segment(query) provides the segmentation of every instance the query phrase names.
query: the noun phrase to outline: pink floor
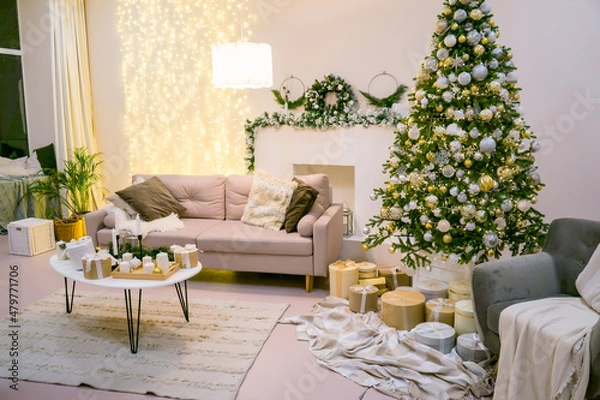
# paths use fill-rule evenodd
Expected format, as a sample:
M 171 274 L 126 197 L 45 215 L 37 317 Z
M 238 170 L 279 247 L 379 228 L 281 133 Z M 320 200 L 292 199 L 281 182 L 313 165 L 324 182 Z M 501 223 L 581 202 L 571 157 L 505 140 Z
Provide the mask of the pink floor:
M 277 324 L 242 384 L 237 400 L 310 400 L 359 399 L 366 389 L 327 369 L 318 366 L 313 356 L 308 349 L 308 343 L 297 341 L 294 325 Z M 188 286 L 190 298 L 234 299 L 250 301 L 268 301 L 290 303 L 284 317 L 308 313 L 312 306 L 328 294 L 325 280 L 316 280 L 315 288 L 310 294 L 304 291 L 304 277 L 264 274 L 238 273 L 204 270 L 197 280 L 189 281 Z M 50 268 L 48 260 L 55 252 L 47 252 L 34 257 L 13 256 L 8 253 L 8 236 L 0 236 L 0 317 L 8 316 L 8 297 L 9 267 L 17 264 L 19 275 L 19 306 L 21 310 L 37 300 L 57 290 L 64 288 L 64 279 Z M 10 389 L 8 380 L 0 379 L 0 399 L 39 400 L 126 400 L 160 399 L 156 396 L 129 394 L 105 391 L 84 387 L 72 387 L 20 381 L 18 393 Z M 370 388 L 362 400 L 382 400 L 391 398 Z M 172 287 L 148 290 L 148 295 L 176 295 Z M 0 351 L 8 351 L 8 340 L 0 337 Z M 78 284 L 79 290 L 99 290 L 93 286 Z M 143 344 L 143 335 L 140 339 L 140 349 Z M 193 319 L 193 308 L 190 315 Z

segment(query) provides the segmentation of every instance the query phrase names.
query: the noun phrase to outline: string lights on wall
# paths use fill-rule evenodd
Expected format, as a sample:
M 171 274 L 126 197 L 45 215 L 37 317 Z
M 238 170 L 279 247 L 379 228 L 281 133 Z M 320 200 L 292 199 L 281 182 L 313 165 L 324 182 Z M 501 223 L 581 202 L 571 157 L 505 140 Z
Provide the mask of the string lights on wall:
M 239 40 L 239 22 L 236 17 L 239 13 L 250 15 L 249 0 L 118 0 L 118 26 L 121 38 L 122 68 L 126 109 L 124 125 L 129 147 L 130 172 L 198 174 L 219 173 L 225 174 L 244 173 L 245 140 L 244 123 L 249 113 L 245 91 L 215 88 L 212 83 L 211 44 Z M 250 17 L 243 20 L 245 37 L 251 36 Z

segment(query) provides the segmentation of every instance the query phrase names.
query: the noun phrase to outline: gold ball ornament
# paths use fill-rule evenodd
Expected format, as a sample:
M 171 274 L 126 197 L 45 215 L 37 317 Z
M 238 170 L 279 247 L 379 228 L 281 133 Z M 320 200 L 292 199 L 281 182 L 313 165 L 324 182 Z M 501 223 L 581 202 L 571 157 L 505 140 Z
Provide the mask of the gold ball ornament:
M 530 199 L 530 203 L 532 204 L 536 204 L 538 201 L 537 197 L 533 197 Z
M 512 96 L 514 100 L 519 101 L 520 99 L 520 95 L 517 91 L 517 93 L 514 93 Z
M 461 34 L 458 38 L 459 43 L 463 43 L 466 42 L 467 39 L 466 36 L 462 35 Z
M 436 157 L 435 153 L 431 152 L 428 152 L 426 155 L 426 159 L 431 162 L 433 162 L 434 161 Z
M 444 66 L 447 67 L 451 66 L 452 65 L 454 60 L 451 58 L 449 57 L 444 60 Z
M 394 199 L 398 199 L 400 197 L 400 193 L 398 192 L 394 192 L 393 191 L 392 196 Z
M 163 272 L 161 268 L 157 266 L 153 269 L 153 274 L 162 274 Z
M 451 26 L 451 29 L 454 30 L 458 29 L 458 25 L 457 23 L 453 23 Z
M 410 148 L 412 146 L 412 142 L 410 140 L 406 140 L 404 144 L 406 146 L 404 147 Z
M 499 104 L 497 107 L 497 112 L 504 112 L 505 108 L 503 104 Z
M 495 26 L 495 21 L 493 19 L 489 19 L 488 22 L 489 25 L 491 26 Z M 498 32 L 496 32 L 496 37 L 500 37 L 500 33 Z
M 487 252 L 487 256 L 490 258 L 493 258 L 495 255 L 495 251 L 493 249 L 489 249 Z
M 473 163 L 471 159 L 466 159 L 463 164 L 466 168 L 470 168 L 471 167 Z
M 450 234 L 445 234 L 442 239 L 444 243 L 448 244 L 452 242 L 453 238 Z
M 435 191 L 435 186 L 431 185 L 429 185 L 427 189 L 429 193 L 431 193 Z
M 472 94 L 478 94 L 479 90 L 479 87 L 476 85 L 471 85 L 470 90 Z
M 428 221 L 425 225 L 425 228 L 428 229 L 432 229 L 432 224 L 429 222 Z
M 446 7 L 445 9 L 444 7 L 443 14 L 446 15 L 447 15 L 447 16 L 452 14 L 452 9 L 450 7 Z
M 479 44 L 475 46 L 473 50 L 476 55 L 480 56 L 484 54 L 485 50 L 484 46 L 483 46 Z
M 513 154 L 511 154 L 506 158 L 505 163 L 506 165 L 511 166 L 515 164 L 516 160 L 516 156 Z
M 369 246 L 367 244 L 363 244 L 362 247 L 363 251 L 367 251 L 369 250 Z
M 481 40 L 481 44 L 485 45 L 489 43 L 487 42 L 489 42 L 487 38 L 482 38 Z
M 467 53 L 463 54 L 461 58 L 462 58 L 463 61 L 468 61 L 470 57 L 469 54 L 465 54 Z
M 510 52 L 509 51 L 506 55 L 506 57 L 509 61 L 510 60 L 513 58 L 513 54 Z
M 504 213 L 502 209 L 499 208 L 495 210 L 496 217 L 497 216 L 502 216 Z
M 532 132 L 528 130 L 524 130 L 526 131 L 522 131 L 521 134 L 522 137 L 528 139 L 526 138 L 530 138 L 532 134 Z
M 426 140 L 424 139 L 420 139 L 418 142 L 419 145 L 421 146 L 425 144 L 426 144 Z
M 394 185 L 390 183 L 386 184 L 386 191 L 389 192 L 393 192 L 394 188 Z
M 387 231 L 391 233 L 393 233 L 396 229 L 396 225 L 392 222 L 390 222 L 386 227 Z
M 435 109 L 436 109 L 437 112 L 442 112 L 444 108 L 442 105 L 437 105 Z
M 439 189 L 442 194 L 445 194 L 447 191 L 447 187 L 445 186 L 441 186 Z
M 395 254 L 396 250 L 393 246 L 390 246 L 388 250 L 390 254 Z
M 494 185 L 494 180 L 488 175 L 482 175 L 478 180 L 478 185 L 481 191 L 486 192 L 488 192 L 493 189 Z
M 470 95 L 470 91 L 467 89 L 463 89 L 462 93 L 463 97 L 468 97 Z
M 469 14 L 470 18 L 476 21 L 477 21 L 483 18 L 483 13 L 482 11 L 478 9 L 473 9 Z

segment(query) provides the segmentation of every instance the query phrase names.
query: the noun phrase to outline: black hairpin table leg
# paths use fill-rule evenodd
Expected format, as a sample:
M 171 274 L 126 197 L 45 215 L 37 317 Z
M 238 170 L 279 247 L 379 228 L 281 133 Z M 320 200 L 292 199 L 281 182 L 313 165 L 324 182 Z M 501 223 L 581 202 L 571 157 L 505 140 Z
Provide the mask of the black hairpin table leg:
M 183 281 L 184 286 L 184 290 L 182 292 L 181 283 L 179 282 L 174 284 L 182 309 L 185 318 L 188 323 L 189 321 L 189 305 L 188 300 L 187 281 Z
M 131 295 L 131 289 L 124 289 L 126 307 L 127 319 L 127 323 L 129 338 L 131 352 L 135 354 L 138 350 L 139 336 L 139 330 L 141 310 L 142 293 L 142 289 L 139 289 L 138 300 L 137 321 L 133 321 L 133 311 Z
M 76 284 L 76 281 L 73 281 L 72 286 L 71 294 L 71 298 L 69 300 L 68 280 L 65 276 L 64 280 L 65 284 L 65 294 L 66 306 L 66 310 L 67 314 L 72 312 L 73 302 Z

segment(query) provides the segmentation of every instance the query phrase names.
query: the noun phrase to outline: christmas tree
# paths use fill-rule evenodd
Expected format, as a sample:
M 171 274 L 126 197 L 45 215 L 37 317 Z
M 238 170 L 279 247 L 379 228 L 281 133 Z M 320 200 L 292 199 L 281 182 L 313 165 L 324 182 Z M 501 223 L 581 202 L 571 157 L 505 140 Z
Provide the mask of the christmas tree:
M 365 250 L 389 241 L 391 253 L 400 252 L 403 263 L 412 268 L 428 265 L 431 255 L 463 264 L 481 262 L 498 257 L 507 249 L 516 254 L 538 251 L 548 229 L 543 215 L 532 207 L 542 186 L 533 155 L 541 146 L 524 120 L 517 82 L 518 78 L 510 49 L 497 43 L 500 33 L 493 20 L 490 2 L 480 0 L 446 0 L 431 40 L 431 54 L 425 58 L 415 79 L 414 89 L 409 95 L 409 113 L 398 126 L 390 157 L 383 166 L 390 177 L 383 188 L 374 189 L 371 200 L 381 199 L 380 215 L 371 217 L 363 231 L 367 236 L 363 243 Z

